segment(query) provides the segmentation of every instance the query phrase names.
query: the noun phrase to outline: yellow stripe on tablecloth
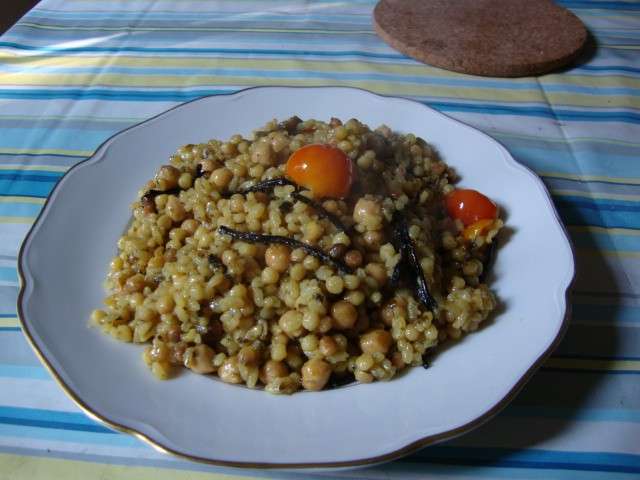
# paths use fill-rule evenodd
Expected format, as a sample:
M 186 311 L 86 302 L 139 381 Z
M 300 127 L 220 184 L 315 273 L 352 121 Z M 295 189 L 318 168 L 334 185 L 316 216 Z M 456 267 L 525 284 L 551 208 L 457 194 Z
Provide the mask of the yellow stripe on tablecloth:
M 574 196 L 595 199 L 608 199 L 615 200 L 636 201 L 640 201 L 640 195 L 628 194 L 621 194 L 597 192 L 593 192 L 574 190 L 556 189 L 552 189 L 551 193 L 558 196 Z
M 23 56 L 11 61 L 12 64 L 27 64 L 31 67 L 102 68 L 106 66 L 111 67 L 162 68 L 189 68 L 218 69 L 223 68 L 283 71 L 297 71 L 304 65 L 305 70 L 315 72 L 358 73 L 371 71 L 372 63 L 362 60 L 348 60 L 337 62 L 333 59 L 329 60 L 292 58 L 237 58 L 207 57 L 192 55 L 157 57 L 124 52 L 119 52 L 117 57 L 107 57 L 98 55 L 62 56 L 58 53 L 35 57 Z M 640 78 L 618 75 L 587 76 L 574 74 L 550 74 L 538 81 L 543 85 L 570 85 L 594 87 L 610 86 L 617 87 L 640 87 Z M 392 63 L 375 63 L 374 72 L 403 75 L 428 75 L 432 77 L 469 79 L 465 75 L 440 69 L 423 64 Z M 508 78 L 503 83 L 512 83 L 530 84 L 535 83 L 529 78 Z M 483 79 L 475 80 L 481 85 Z M 531 88 L 537 90 L 537 83 Z M 486 81 L 496 82 L 495 78 Z
M 108 73 L 72 74 L 5 73 L 0 78 L 0 85 L 39 86 L 90 86 L 145 88 L 153 87 L 166 88 L 202 87 L 211 85 L 226 86 L 281 86 L 285 83 L 290 86 L 354 86 L 385 95 L 426 96 L 433 98 L 457 98 L 472 101 L 503 101 L 522 104 L 549 102 L 556 105 L 614 108 L 640 108 L 640 97 L 616 96 L 598 96 L 587 94 L 576 94 L 549 92 L 544 95 L 539 89 L 523 90 L 510 90 L 485 87 L 481 88 L 461 88 L 457 86 L 419 84 L 385 80 L 349 80 L 323 77 L 311 78 L 287 78 L 285 82 L 280 78 L 275 78 L 208 74 L 186 76 L 146 75 L 136 74 L 132 75 Z
M 36 171 L 66 172 L 69 167 L 64 166 L 42 165 L 32 165 L 10 164 L 0 165 L 0 170 L 13 170 Z
M 253 480 L 260 477 L 249 477 L 242 475 L 231 475 L 209 472 L 200 472 L 184 470 L 96 463 L 83 461 L 68 460 L 8 454 L 0 454 L 0 480 L 48 480 L 52 479 L 81 480 L 100 478 L 105 479 L 133 480 Z
M 298 33 L 307 34 L 312 33 L 316 34 L 341 35 L 375 35 L 375 32 L 370 29 L 362 30 L 318 29 L 265 28 L 229 27 L 136 27 L 131 25 L 110 27 L 102 26 L 92 26 L 86 27 L 75 25 L 69 26 L 41 24 L 29 22 L 19 22 L 19 25 L 34 28 L 48 30 L 98 31 L 192 31 L 199 32 L 203 31 L 210 32 L 231 32 L 264 33 Z
M 0 328 L 5 327 L 3 328 L 11 327 L 11 328 L 15 327 L 19 327 L 20 325 L 19 321 L 17 317 L 12 317 L 8 318 L 0 318 Z
M 13 154 L 17 155 L 24 154 L 49 155 L 63 155 L 83 157 L 87 157 L 92 155 L 95 152 L 91 150 L 83 150 L 61 149 L 34 149 L 12 148 L 0 148 L 0 153 L 5 154 Z
M 154 57 L 125 53 L 107 60 L 104 56 L 85 55 L 81 56 L 40 56 L 36 58 L 27 56 L 10 58 L 9 64 L 27 64 L 30 68 L 41 67 L 78 68 L 97 68 L 96 75 L 106 67 L 166 68 L 199 68 L 211 70 L 225 68 L 276 71 L 298 71 L 302 64 L 307 72 L 344 73 L 358 73 L 371 71 L 371 64 L 364 61 L 341 61 L 298 59 L 265 59 L 255 58 L 247 59 L 193 56 L 186 55 L 182 56 Z M 558 77 L 552 74 L 539 81 L 541 86 L 558 85 L 589 87 L 617 87 L 640 88 L 640 79 L 622 75 L 590 76 L 564 74 Z M 375 72 L 405 76 L 426 76 L 438 78 L 465 79 L 464 75 L 439 69 L 421 64 L 391 63 L 375 64 Z M 531 79 L 509 79 L 504 82 L 525 84 L 531 83 Z M 517 90 L 521 92 L 539 92 L 539 88 L 536 84 L 528 89 Z M 495 87 L 502 91 L 509 90 L 501 87 Z M 55 73 L 45 73 L 49 75 L 62 75 Z M 482 85 L 483 81 L 478 79 L 478 84 Z M 552 97 L 555 92 L 548 92 Z M 564 97 L 567 93 L 561 93 Z
M 604 249 L 586 248 L 577 248 L 575 251 L 577 255 L 596 255 L 601 256 L 623 258 L 636 259 L 640 259 L 640 252 L 635 251 L 613 250 Z
M 538 135 L 530 135 L 507 133 L 496 130 L 485 130 L 488 134 L 496 137 L 527 140 L 542 141 L 550 143 L 570 144 L 587 142 L 616 145 L 634 147 L 640 147 L 640 142 L 635 142 L 597 137 L 578 137 L 560 138 L 542 137 Z
M 45 203 L 45 199 L 41 198 L 28 197 L 24 196 L 0 196 L 0 203 L 25 203 L 42 205 Z
M 544 366 L 548 368 L 578 370 L 586 370 L 632 372 L 636 372 L 640 371 L 640 361 L 636 360 L 620 360 L 565 358 L 551 357 L 545 362 Z
M 34 222 L 36 217 L 18 216 L 0 216 L 0 224 L 31 224 Z
M 636 178 L 620 177 L 613 177 L 598 175 L 569 174 L 558 172 L 549 172 L 541 171 L 537 172 L 540 176 L 545 177 L 574 180 L 591 181 L 599 181 L 607 183 L 618 183 L 627 184 L 640 185 L 640 179 Z
M 578 233 L 591 233 L 608 234 L 626 236 L 640 236 L 640 230 L 627 229 L 623 228 L 610 228 L 594 226 L 575 226 L 569 226 L 567 227 L 570 231 Z

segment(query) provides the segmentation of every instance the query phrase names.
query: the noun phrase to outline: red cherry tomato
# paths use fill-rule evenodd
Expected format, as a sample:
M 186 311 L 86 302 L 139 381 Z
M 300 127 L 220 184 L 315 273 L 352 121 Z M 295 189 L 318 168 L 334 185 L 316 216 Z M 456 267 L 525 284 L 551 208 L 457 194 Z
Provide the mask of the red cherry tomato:
M 451 217 L 462 221 L 466 227 L 480 220 L 487 219 L 496 219 L 498 212 L 497 206 L 487 197 L 478 191 L 469 189 L 457 189 L 445 196 L 445 206 L 448 213 Z
M 311 144 L 303 147 L 293 152 L 286 163 L 286 175 L 298 184 L 310 190 L 318 197 L 324 197 L 343 198 L 348 195 L 353 179 L 353 171 L 352 162 L 342 150 L 333 146 L 321 144 Z

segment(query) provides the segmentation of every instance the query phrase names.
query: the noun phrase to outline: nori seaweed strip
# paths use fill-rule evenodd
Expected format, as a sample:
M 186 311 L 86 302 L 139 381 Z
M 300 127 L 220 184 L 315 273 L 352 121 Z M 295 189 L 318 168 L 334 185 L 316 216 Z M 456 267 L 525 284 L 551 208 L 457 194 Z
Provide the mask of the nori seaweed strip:
M 423 354 L 421 359 L 422 361 L 422 367 L 425 369 L 429 369 L 431 365 L 431 357 L 433 356 L 433 352 L 429 351 L 428 351 Z
M 208 261 L 210 265 L 214 268 L 220 268 L 226 271 L 226 267 L 222 262 L 220 258 L 213 254 L 209 254 L 208 257 Z
M 319 217 L 329 220 L 336 228 L 342 231 L 346 231 L 345 227 L 337 216 L 326 210 L 322 205 L 307 197 L 299 193 L 294 191 L 291 195 L 292 198 L 306 204 L 310 206 L 315 210 Z
M 209 254 L 208 259 L 209 264 L 215 269 L 221 269 L 224 276 L 227 280 L 234 281 L 233 277 L 228 271 L 227 267 L 222 262 L 220 258 L 213 254 Z
M 246 194 L 252 192 L 265 192 L 273 189 L 274 187 L 279 186 L 292 185 L 297 188 L 297 185 L 293 182 L 283 177 L 280 177 L 260 182 L 254 185 L 240 190 L 234 193 Z
M 345 375 L 339 376 L 332 374 L 329 379 L 327 383 L 325 388 L 328 389 L 338 388 L 344 386 L 355 383 L 355 378 L 350 375 Z
M 483 270 L 479 278 L 479 282 L 485 282 L 486 277 L 489 273 L 494 262 L 495 257 L 496 243 L 496 238 L 494 237 L 491 243 L 489 243 L 485 252 L 485 258 L 483 264 Z
M 177 195 L 182 190 L 178 187 L 170 189 L 164 191 L 160 190 L 153 189 L 149 190 L 141 197 L 140 201 L 143 202 L 152 200 L 159 195 L 163 194 L 172 195 Z
M 392 275 L 390 279 L 390 286 L 394 288 L 397 286 L 400 280 L 402 271 L 402 265 L 403 261 L 401 257 L 400 259 L 393 269 Z
M 402 214 L 396 212 L 394 225 L 393 236 L 395 240 L 399 245 L 401 256 L 400 262 L 406 265 L 407 268 L 415 278 L 416 291 L 418 298 L 429 310 L 434 311 L 437 309 L 437 302 L 430 293 L 428 287 L 423 271 L 416 253 L 414 245 L 409 235 L 408 228 L 406 220 Z
M 287 214 L 291 212 L 293 208 L 293 204 L 292 203 L 287 201 L 283 201 L 278 207 L 281 212 L 282 213 L 286 215 Z
M 279 244 L 287 246 L 293 249 L 297 248 L 301 248 L 308 254 L 324 262 L 332 265 L 342 272 L 350 274 L 354 271 L 341 260 L 333 258 L 321 250 L 304 243 L 295 239 L 277 235 L 272 235 L 238 231 L 225 226 L 220 226 L 218 229 L 221 233 L 229 236 L 237 240 L 244 241 L 250 243 Z

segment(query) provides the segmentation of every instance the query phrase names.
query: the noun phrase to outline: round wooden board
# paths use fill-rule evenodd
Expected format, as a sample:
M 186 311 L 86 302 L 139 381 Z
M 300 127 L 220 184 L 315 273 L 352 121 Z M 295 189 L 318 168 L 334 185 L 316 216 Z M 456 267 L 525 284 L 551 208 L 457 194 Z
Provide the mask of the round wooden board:
M 545 73 L 570 63 L 579 55 L 587 40 L 587 32 L 582 22 L 572 13 L 549 0 L 381 0 L 376 6 L 374 12 L 374 23 L 376 31 L 388 44 L 403 53 L 428 64 L 453 71 L 484 76 L 513 77 Z

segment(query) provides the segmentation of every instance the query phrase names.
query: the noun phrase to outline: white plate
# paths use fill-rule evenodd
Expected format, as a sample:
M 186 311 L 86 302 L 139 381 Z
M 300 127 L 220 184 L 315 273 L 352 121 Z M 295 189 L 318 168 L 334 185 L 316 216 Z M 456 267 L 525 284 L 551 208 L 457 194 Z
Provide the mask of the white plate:
M 62 386 L 86 413 L 110 426 L 134 434 L 161 449 L 193 459 L 225 465 L 297 468 L 355 466 L 390 460 L 424 446 L 466 432 L 494 415 L 511 399 L 558 341 L 565 325 L 566 295 L 575 271 L 571 248 L 548 194 L 539 178 L 515 161 L 503 147 L 486 135 L 415 102 L 348 88 L 265 88 L 248 89 L 232 95 L 207 97 L 180 106 L 122 132 L 105 142 L 90 159 L 72 168 L 57 185 L 22 246 L 18 265 L 23 285 L 17 305 L 24 329 L 38 355 Z M 498 252 L 493 287 L 505 307 L 490 325 L 439 355 L 430 369 L 416 368 L 393 381 L 283 397 L 222 383 L 213 378 L 186 373 L 171 381 L 157 382 L 140 359 L 142 347 L 113 341 L 87 325 L 90 311 L 100 305 L 104 295 L 102 284 L 118 238 L 129 221 L 129 206 L 141 187 L 180 145 L 249 132 L 273 118 L 283 119 L 295 114 L 303 118 L 355 117 L 374 127 L 384 123 L 398 131 L 415 133 L 435 145 L 444 160 L 460 171 L 462 184 L 482 191 L 503 206 L 511 236 Z

